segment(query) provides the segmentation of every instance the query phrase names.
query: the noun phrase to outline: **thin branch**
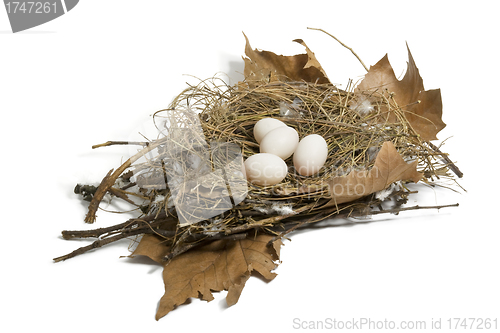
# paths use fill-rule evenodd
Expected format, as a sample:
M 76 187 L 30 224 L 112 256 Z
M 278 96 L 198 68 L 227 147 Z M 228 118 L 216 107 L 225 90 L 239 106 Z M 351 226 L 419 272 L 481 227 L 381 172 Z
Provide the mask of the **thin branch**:
M 352 52 L 353 54 L 359 61 L 368 73 L 369 70 L 364 63 L 360 58 L 354 51 L 354 50 L 343 43 L 337 38 L 324 30 L 323 29 L 313 28 L 308 27 L 307 29 L 320 31 L 328 35 L 333 38 L 343 46 Z
M 274 237 L 268 242 L 268 246 L 271 246 L 273 242 L 277 240 L 282 238 L 293 231 L 306 225 L 322 221 L 328 219 L 339 219 L 353 217 L 363 217 L 372 215 L 385 214 L 391 213 L 392 214 L 396 214 L 400 212 L 405 211 L 424 209 L 438 209 L 452 207 L 457 207 L 460 205 L 457 203 L 455 204 L 444 205 L 434 206 L 419 206 L 419 205 L 408 207 L 399 207 L 391 209 L 372 211 L 370 213 L 362 212 L 356 212 L 350 211 L 346 213 L 329 214 L 325 214 L 325 212 L 321 212 L 310 218 L 306 220 L 300 221 L 295 221 L 285 222 L 284 226 L 286 230 L 280 233 Z M 294 224 L 293 226 L 287 229 L 287 225 L 288 226 L 292 224 Z M 331 211 L 338 211 L 332 208 Z
M 463 177 L 463 173 L 460 170 L 451 160 L 448 156 L 447 154 L 441 152 L 438 147 L 431 143 L 432 142 L 427 142 L 428 145 L 435 151 L 440 154 L 440 155 L 444 160 L 447 164 L 451 171 L 452 170 L 454 172 L 457 177 L 461 178 Z
M 417 205 L 408 207 L 399 207 L 390 209 L 386 209 L 370 211 L 369 213 L 363 212 L 360 213 L 352 212 L 340 214 L 335 215 L 334 218 L 359 217 L 363 217 L 366 216 L 384 214 L 396 214 L 400 212 L 405 211 L 425 209 L 436 209 L 438 210 L 444 208 L 454 207 L 458 207 L 460 205 L 457 203 L 453 204 L 444 205 L 426 206 L 421 206 Z
M 98 239 L 89 245 L 81 247 L 66 255 L 52 259 L 56 262 L 58 262 L 66 260 L 89 251 L 131 236 L 146 234 L 152 234 L 167 238 L 174 237 L 176 232 L 167 230 L 157 229 L 157 226 L 166 221 L 166 219 L 162 220 L 155 220 L 149 224 L 146 220 L 137 219 L 132 219 L 128 221 L 111 227 L 85 231 L 63 231 L 63 238 L 67 239 L 78 238 L 86 238 L 97 237 Z M 142 222 L 144 226 L 138 226 Z
M 160 145 L 164 143 L 165 140 L 160 139 L 149 145 L 130 158 L 117 169 L 113 173 L 113 169 L 109 171 L 107 175 L 103 179 L 96 191 L 88 208 L 88 212 L 85 218 L 85 223 L 91 223 L 95 222 L 96 217 L 95 216 L 100 203 L 105 195 L 108 191 L 110 187 L 114 184 L 119 176 L 136 161 L 142 157 L 147 153 Z
M 247 238 L 247 233 L 242 233 L 240 234 L 229 235 L 221 234 L 216 234 L 212 236 L 209 236 L 200 241 L 191 243 L 186 243 L 174 249 L 163 258 L 163 261 L 167 262 L 168 261 L 181 254 L 186 252 L 191 249 L 198 246 L 205 244 L 210 241 L 225 239 L 226 240 L 241 240 Z
M 89 230 L 73 231 L 66 230 L 62 231 L 63 238 L 67 240 L 75 238 L 96 238 L 100 237 L 105 234 L 124 229 L 129 228 L 135 227 L 141 223 L 146 223 L 156 220 L 155 225 L 168 221 L 169 219 L 173 221 L 176 220 L 172 217 L 167 217 L 165 212 L 163 212 L 158 215 L 153 214 L 139 218 L 132 218 L 122 223 L 108 227 Z M 149 226 L 153 226 L 153 223 L 149 223 Z
M 128 237 L 140 234 L 145 233 L 143 229 L 134 229 L 126 231 L 108 238 L 99 239 L 87 246 L 81 247 L 74 251 L 66 255 L 58 257 L 53 259 L 55 263 L 56 262 L 65 261 L 63 260 L 69 259 L 93 249 L 102 247 L 103 246 Z
M 105 147 L 113 145 L 141 145 L 145 147 L 149 145 L 149 142 L 145 142 L 127 141 L 107 141 L 107 142 L 100 144 L 94 145 L 93 144 L 92 149 L 100 148 L 101 147 Z

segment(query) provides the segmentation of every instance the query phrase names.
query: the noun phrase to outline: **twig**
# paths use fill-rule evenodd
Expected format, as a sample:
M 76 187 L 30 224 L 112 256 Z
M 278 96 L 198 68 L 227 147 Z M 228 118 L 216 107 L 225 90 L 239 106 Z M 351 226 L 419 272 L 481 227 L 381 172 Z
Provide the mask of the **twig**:
M 235 227 L 225 231 L 226 234 L 234 234 L 246 231 L 253 229 L 262 227 L 271 226 L 282 220 L 296 215 L 300 213 L 308 210 L 313 209 L 316 203 L 313 203 L 306 205 L 295 210 L 291 214 L 274 216 L 249 223 Z
M 290 224 L 294 223 L 295 225 L 288 229 L 287 229 L 271 239 L 268 243 L 268 246 L 270 246 L 277 240 L 297 229 L 305 225 L 322 221 L 329 218 L 332 219 L 338 219 L 352 217 L 363 217 L 372 215 L 385 214 L 389 213 L 396 214 L 402 211 L 416 210 L 423 209 L 438 209 L 452 207 L 457 207 L 460 205 L 457 203 L 455 204 L 444 205 L 434 206 L 419 206 L 419 205 L 408 207 L 400 207 L 391 209 L 372 211 L 368 214 L 365 212 L 357 212 L 349 211 L 348 213 L 330 214 L 326 214 L 326 215 L 322 212 L 306 220 L 297 222 L 298 221 L 291 221 L 283 224 L 285 227 Z M 336 207 L 335 209 L 329 209 L 335 212 L 337 211 Z
M 174 237 L 176 232 L 167 230 L 157 229 L 158 226 L 167 221 L 172 217 L 160 219 L 156 219 L 152 216 L 148 216 L 147 219 L 131 219 L 128 221 L 111 227 L 85 231 L 63 231 L 63 239 L 86 238 L 96 237 L 98 239 L 88 246 L 81 247 L 74 251 L 66 255 L 52 259 L 56 262 L 58 262 L 69 259 L 93 249 L 98 248 L 116 241 L 132 236 L 143 234 L 154 234 L 166 238 Z M 143 226 L 139 226 L 140 222 L 144 224 Z M 150 223 L 146 220 L 154 220 Z M 114 236 L 113 233 L 117 233 Z
M 69 259 L 93 249 L 98 248 L 113 242 L 132 236 L 140 234 L 145 233 L 143 229 L 139 229 L 128 230 L 126 231 L 108 238 L 100 239 L 96 240 L 91 244 L 87 246 L 82 247 L 66 255 L 52 259 L 56 262 L 65 261 L 63 260 Z
M 457 177 L 462 178 L 463 176 L 463 174 L 459 169 L 451 160 L 448 156 L 448 155 L 441 152 L 438 147 L 431 143 L 432 142 L 427 142 L 428 145 L 435 151 L 440 154 L 441 157 L 445 160 L 448 165 L 449 168 L 454 172 Z
M 308 27 L 307 29 L 320 31 L 328 35 L 333 38 L 343 46 L 352 52 L 353 54 L 359 61 L 368 73 L 369 70 L 364 63 L 360 58 L 354 51 L 354 50 L 343 43 L 337 38 L 324 30 L 323 29 L 313 28 Z
M 85 218 L 85 223 L 91 223 L 95 222 L 96 217 L 95 216 L 100 203 L 104 196 L 111 186 L 115 183 L 117 178 L 128 168 L 137 160 L 144 156 L 145 154 L 154 149 L 163 143 L 164 143 L 164 140 L 160 139 L 149 145 L 130 158 L 117 169 L 113 173 L 113 169 L 109 171 L 107 175 L 103 179 L 95 193 L 89 206 L 88 212 Z
M 370 215 L 375 215 L 387 213 L 396 213 L 404 211 L 414 210 L 423 209 L 438 209 L 453 207 L 458 207 L 460 203 L 457 203 L 453 204 L 444 205 L 428 206 L 421 206 L 417 205 L 409 207 L 402 207 L 391 209 L 382 210 L 376 211 L 371 212 Z M 365 216 L 362 214 L 358 215 L 361 216 Z
M 408 207 L 399 207 L 390 209 L 380 210 L 373 210 L 368 213 L 365 211 L 359 212 L 351 211 L 348 213 L 337 214 L 333 217 L 330 215 L 326 215 L 325 218 L 338 218 L 357 217 L 361 217 L 373 215 L 386 214 L 396 214 L 400 212 L 405 211 L 424 209 L 438 209 L 453 207 L 457 207 L 460 205 L 457 203 L 453 204 L 444 205 L 426 206 L 421 206 L 417 205 Z M 338 210 L 333 207 L 328 210 L 334 212 Z M 318 221 L 313 221 L 316 222 Z
M 223 239 L 228 240 L 241 240 L 247 237 L 247 233 L 242 233 L 238 234 L 230 235 L 218 234 L 211 236 L 209 236 L 201 241 L 190 243 L 184 243 L 183 245 L 176 248 L 166 255 L 163 259 L 164 262 L 166 262 L 183 253 L 184 253 L 193 248 L 205 244 L 209 241 L 219 240 Z
M 100 148 L 101 147 L 105 147 L 113 145 L 137 145 L 148 146 L 149 144 L 148 142 L 144 142 L 128 141 L 107 141 L 107 142 L 100 144 L 94 145 L 93 144 L 92 149 Z
M 169 219 L 173 221 L 176 220 L 172 217 L 167 218 L 165 211 L 157 215 L 153 214 L 139 218 L 132 218 L 122 223 L 108 227 L 89 230 L 73 231 L 64 230 L 62 233 L 63 238 L 67 240 L 77 238 L 94 238 L 100 237 L 105 234 L 115 231 L 121 230 L 127 228 L 132 228 L 137 226 L 141 223 L 147 223 L 156 220 L 154 224 L 149 223 L 149 228 L 154 226 L 168 221 Z

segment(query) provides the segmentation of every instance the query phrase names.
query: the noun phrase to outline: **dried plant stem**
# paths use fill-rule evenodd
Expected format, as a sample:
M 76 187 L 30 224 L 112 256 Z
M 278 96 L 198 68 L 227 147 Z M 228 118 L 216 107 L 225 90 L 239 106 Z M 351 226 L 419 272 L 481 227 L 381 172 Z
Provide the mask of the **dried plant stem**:
M 436 209 L 438 210 L 444 208 L 454 207 L 458 207 L 460 205 L 457 203 L 453 204 L 444 205 L 428 206 L 422 206 L 418 205 L 407 207 L 400 207 L 392 209 L 380 210 L 371 212 L 370 215 L 374 215 L 391 213 L 393 214 L 398 213 L 404 211 L 416 210 L 425 209 Z M 365 216 L 363 215 L 359 215 L 356 217 Z M 353 217 L 355 216 L 354 214 Z
M 201 245 L 211 241 L 224 239 L 229 240 L 241 240 L 247 237 L 247 233 L 240 233 L 242 234 L 226 235 L 222 234 L 218 234 L 208 237 L 207 237 L 200 241 L 191 243 L 186 243 L 176 248 L 166 255 L 162 260 L 166 262 L 183 253 L 184 253 L 193 248 Z
M 87 246 L 79 248 L 76 250 L 66 255 L 60 257 L 54 258 L 54 262 L 58 262 L 63 261 L 84 253 L 93 249 L 98 248 L 103 246 L 131 236 L 137 235 L 145 233 L 145 231 L 141 229 L 135 229 L 133 230 L 129 230 L 110 237 L 109 238 L 99 239 Z
M 284 215 L 280 215 L 274 216 L 257 221 L 252 222 L 254 223 L 249 223 L 232 228 L 225 233 L 228 234 L 233 234 L 245 231 L 252 229 L 264 227 L 273 225 L 282 220 L 298 214 L 308 210 L 313 209 L 316 203 L 312 203 L 295 210 L 292 214 Z
M 142 157 L 147 153 L 154 149 L 164 142 L 165 138 L 153 142 L 146 147 L 130 158 L 117 169 L 113 173 L 113 169 L 109 171 L 107 175 L 103 179 L 96 191 L 89 206 L 89 209 L 85 219 L 85 223 L 94 223 L 96 218 L 95 217 L 98 207 L 104 196 L 109 189 L 116 181 L 120 175 L 136 161 Z
M 430 142 L 427 142 L 427 143 L 435 152 L 439 153 L 441 157 L 445 160 L 450 170 L 452 170 L 457 177 L 461 178 L 463 177 L 463 173 L 460 170 L 450 159 L 447 154 L 442 153 L 437 146 L 436 146 Z
M 134 218 L 130 219 L 125 222 L 115 225 L 108 227 L 95 229 L 91 230 L 73 231 L 64 230 L 62 233 L 63 238 L 67 240 L 75 238 L 85 238 L 100 237 L 105 234 L 127 228 L 131 228 L 136 227 L 140 224 L 148 223 L 154 220 L 157 222 L 164 222 L 168 221 L 166 214 L 164 212 L 157 215 L 152 214 L 141 218 Z M 172 217 L 168 218 L 175 223 L 177 221 Z
M 353 217 L 365 217 L 370 215 L 389 214 L 396 214 L 400 212 L 405 211 L 425 209 L 438 209 L 453 207 L 457 207 L 460 205 L 457 203 L 455 204 L 442 205 L 432 206 L 419 206 L 419 205 L 408 207 L 399 207 L 391 209 L 383 209 L 376 211 L 371 211 L 368 215 L 362 211 L 362 213 L 351 211 L 334 215 L 326 215 L 325 217 L 325 212 L 322 212 L 306 220 L 300 221 L 296 221 L 285 223 L 285 227 L 293 223 L 294 225 L 279 234 L 271 239 L 268 244 L 270 246 L 277 240 L 282 238 L 293 231 L 302 227 L 306 225 L 314 223 L 328 219 L 339 219 Z M 330 210 L 337 211 L 336 207 Z
M 101 147 L 105 147 L 113 145 L 137 145 L 148 146 L 149 144 L 148 142 L 144 142 L 126 141 L 107 141 L 107 142 L 100 144 L 94 145 L 93 144 L 92 149 L 100 148 Z
M 343 46 L 352 52 L 353 54 L 359 61 L 368 73 L 368 69 L 364 63 L 360 58 L 354 51 L 354 50 L 343 43 L 337 38 L 324 30 L 323 29 L 313 28 L 308 27 L 307 29 L 320 31 L 328 35 L 333 38 Z
M 63 238 L 67 240 L 78 238 L 99 238 L 88 246 L 81 247 L 74 251 L 66 255 L 52 259 L 57 262 L 69 259 L 86 252 L 92 250 L 128 237 L 143 234 L 155 234 L 167 238 L 175 236 L 175 231 L 172 231 L 159 229 L 159 226 L 170 222 L 174 224 L 178 221 L 172 216 L 167 216 L 164 212 L 157 215 L 151 215 L 140 218 L 133 218 L 123 223 L 108 227 L 90 230 L 74 231 L 63 231 L 62 234 Z

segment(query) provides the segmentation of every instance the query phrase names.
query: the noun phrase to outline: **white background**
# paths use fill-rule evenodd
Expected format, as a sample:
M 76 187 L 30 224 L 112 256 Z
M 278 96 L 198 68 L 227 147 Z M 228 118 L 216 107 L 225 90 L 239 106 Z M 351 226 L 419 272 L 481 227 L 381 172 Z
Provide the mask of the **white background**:
M 185 1 L 82 1 L 69 13 L 53 21 L 24 32 L 12 34 L 5 11 L 0 8 L 0 85 L 2 242 L 1 303 L 0 326 L 9 327 L 8 332 L 73 332 L 136 331 L 153 332 L 211 330 L 228 331 L 295 331 L 293 322 L 331 319 L 414 320 L 443 320 L 452 317 L 500 318 L 498 193 L 497 169 L 498 85 L 497 22 L 495 1 L 355 1 Z M 65 241 L 59 236 L 62 229 L 74 230 L 108 226 L 123 221 L 127 216 L 100 211 L 95 226 L 83 223 L 86 207 L 72 191 L 76 182 L 96 182 L 128 156 L 126 150 L 115 146 L 91 151 L 91 145 L 111 140 L 127 140 L 153 112 L 163 108 L 193 79 L 185 74 L 206 78 L 225 71 L 236 83 L 243 69 L 244 30 L 253 47 L 291 56 L 304 50 L 291 40 L 301 37 L 314 52 L 333 82 L 343 84 L 364 74 L 364 70 L 351 53 L 325 34 L 305 29 L 309 26 L 326 29 L 355 50 L 368 66 L 374 64 L 387 53 L 398 76 L 406 67 L 408 42 L 427 89 L 441 88 L 446 126 L 438 139 L 449 138 L 443 148 L 466 174 L 460 183 L 468 193 L 422 189 L 409 204 L 441 204 L 460 203 L 460 208 L 412 212 L 378 218 L 379 222 L 347 227 L 332 227 L 296 232 L 284 246 L 277 278 L 268 284 L 257 278 L 250 278 L 237 305 L 225 308 L 225 292 L 216 294 L 216 299 L 210 303 L 194 300 L 157 322 L 153 319 L 163 290 L 162 269 L 150 261 L 118 258 L 129 254 L 127 240 L 55 265 L 51 259 L 89 243 L 85 241 Z

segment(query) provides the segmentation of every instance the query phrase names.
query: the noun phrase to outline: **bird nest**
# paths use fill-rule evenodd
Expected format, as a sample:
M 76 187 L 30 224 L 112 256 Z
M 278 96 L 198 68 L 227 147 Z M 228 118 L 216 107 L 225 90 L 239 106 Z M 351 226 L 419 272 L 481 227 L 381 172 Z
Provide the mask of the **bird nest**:
M 141 215 L 114 226 L 84 231 L 63 231 L 63 238 L 98 238 L 95 242 L 56 259 L 60 261 L 124 238 L 149 234 L 162 241 L 162 261 L 168 261 L 194 247 L 219 239 L 242 239 L 261 233 L 272 235 L 274 241 L 301 226 L 332 218 L 358 217 L 421 208 L 404 206 L 412 192 L 405 184 L 409 182 L 418 182 L 439 186 L 462 175 L 446 154 L 431 142 L 445 125 L 441 120 L 441 100 L 439 90 L 425 90 L 410 52 L 407 73 L 401 81 L 396 79 L 386 57 L 370 68 L 364 79 L 357 86 L 350 82 L 345 89 L 340 89 L 330 82 L 316 58 L 302 40 L 295 40 L 306 47 L 306 53 L 290 57 L 252 49 L 247 38 L 245 65 L 245 80 L 231 86 L 216 77 L 188 87 L 176 97 L 167 109 L 156 112 L 153 119 L 159 136 L 146 142 L 109 141 L 93 148 L 118 144 L 138 145 L 137 153 L 105 176 L 98 187 L 78 184 L 75 190 L 90 201 L 86 222 L 93 223 L 100 203 L 106 194 L 136 206 Z M 247 181 L 242 166 L 245 159 L 259 152 L 259 146 L 254 137 L 253 128 L 257 121 L 266 117 L 277 118 L 297 131 L 300 138 L 316 133 L 324 138 L 329 149 L 325 165 L 314 176 L 303 176 L 296 172 L 291 158 L 287 158 L 288 173 L 284 180 L 272 186 L 259 186 Z M 384 200 L 393 204 L 381 207 Z

